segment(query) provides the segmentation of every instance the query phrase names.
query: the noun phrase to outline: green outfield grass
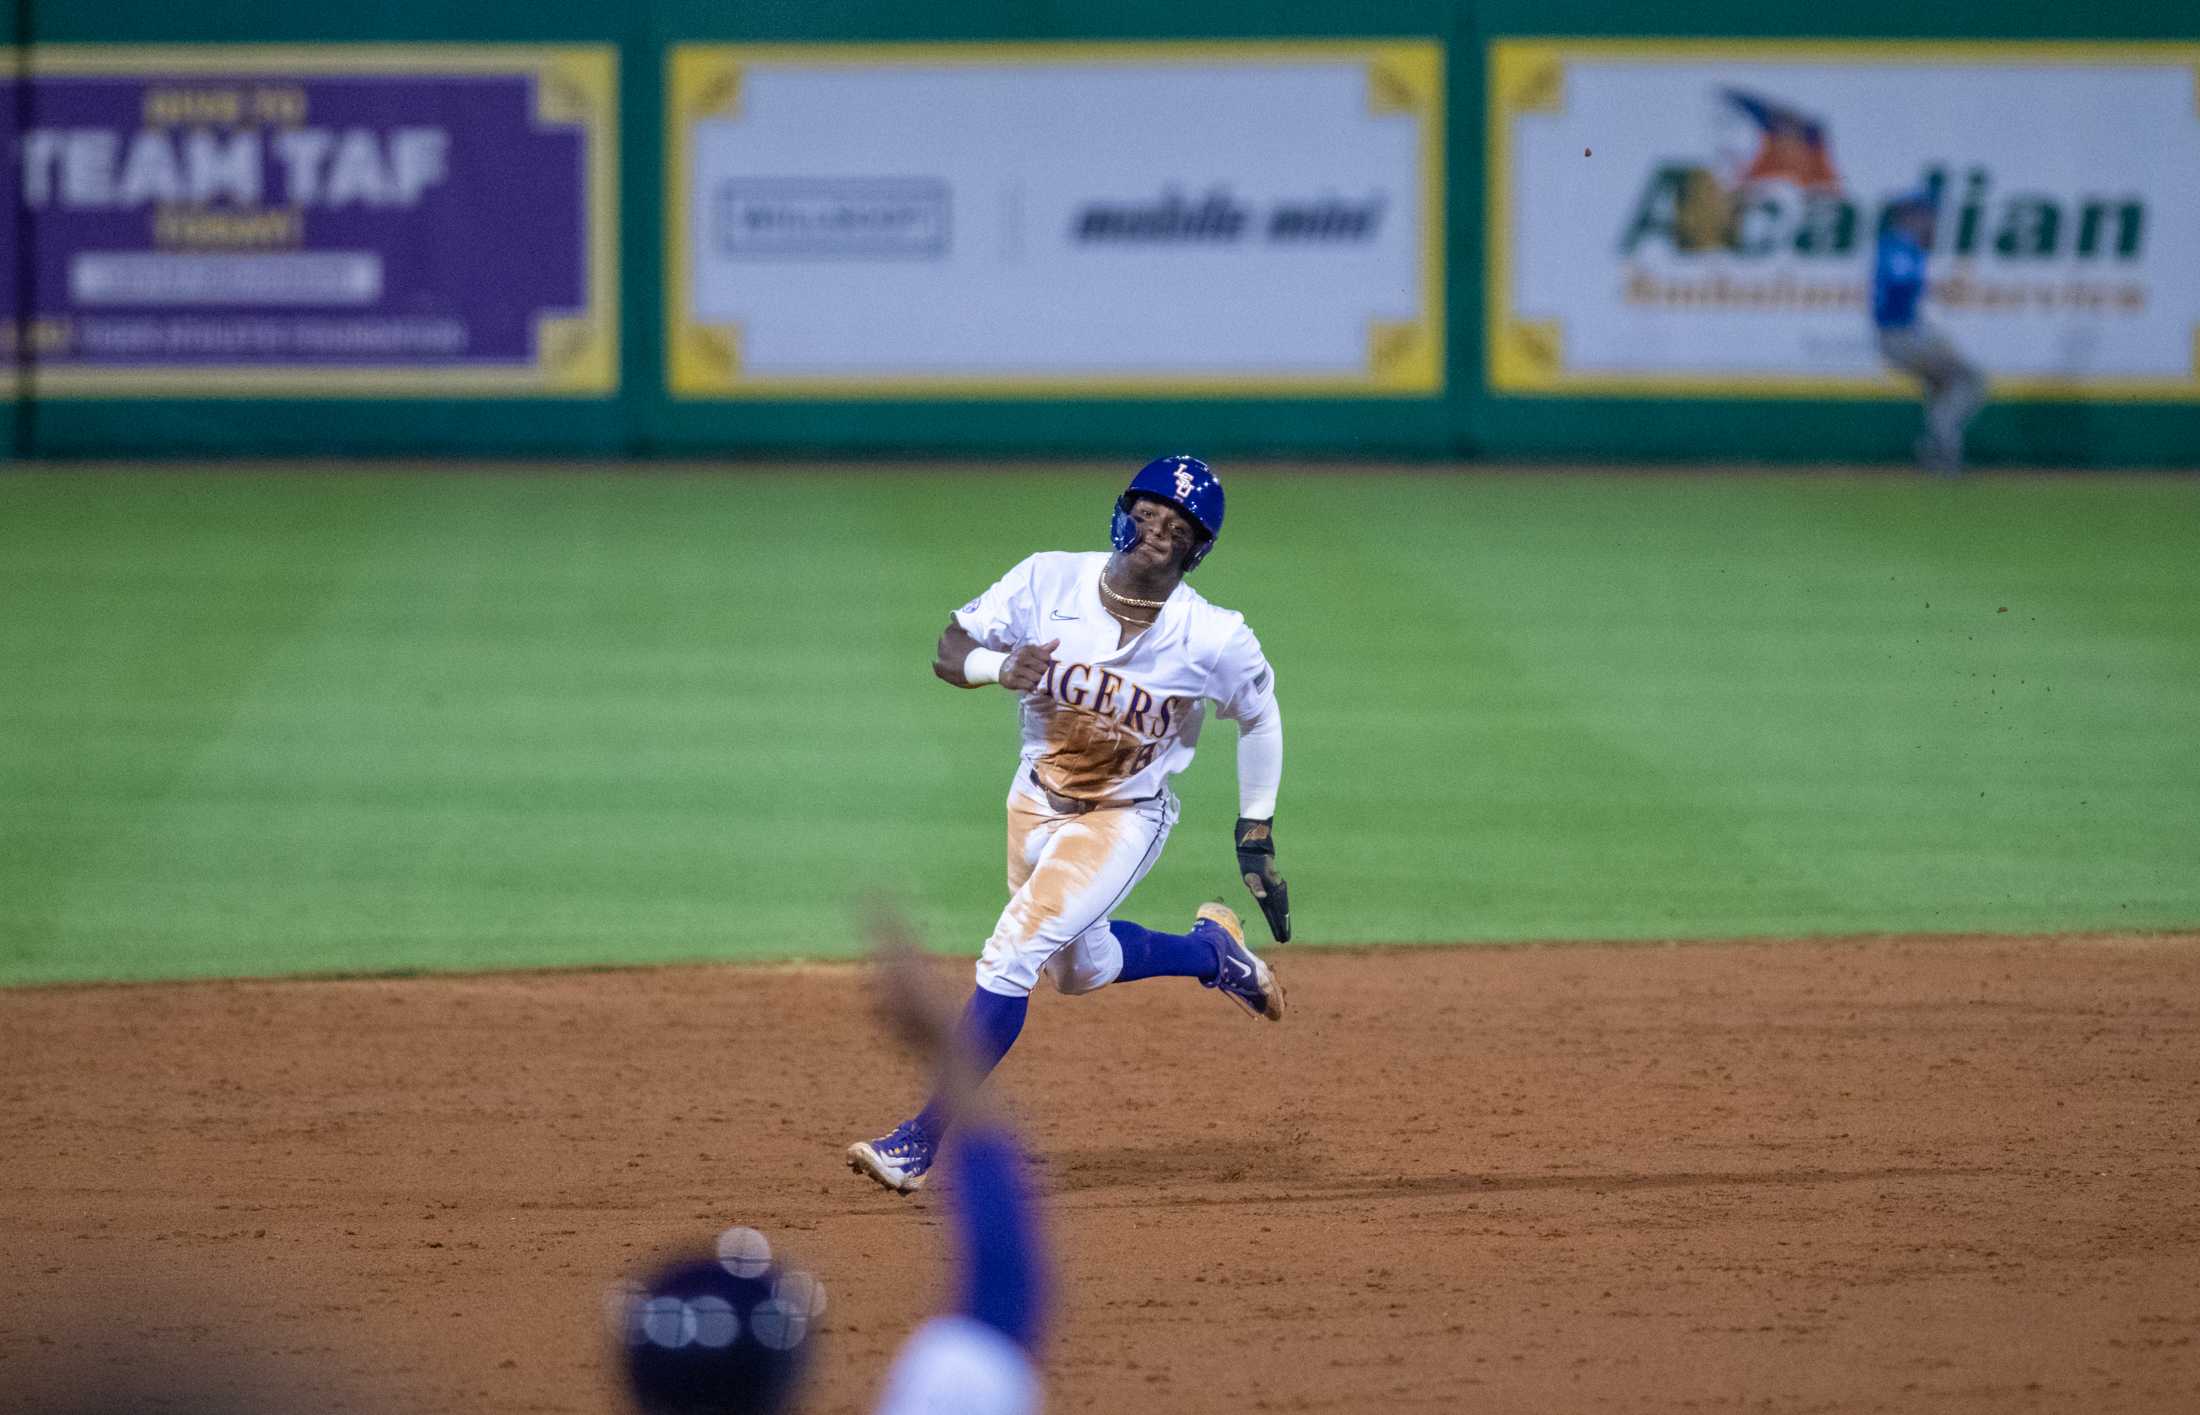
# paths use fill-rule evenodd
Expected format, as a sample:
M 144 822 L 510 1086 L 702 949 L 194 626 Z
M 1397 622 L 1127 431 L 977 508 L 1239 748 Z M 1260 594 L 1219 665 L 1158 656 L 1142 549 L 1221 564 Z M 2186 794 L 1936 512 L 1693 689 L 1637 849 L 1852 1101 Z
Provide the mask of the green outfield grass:
M 938 946 L 973 952 L 1001 902 L 1001 815 L 1015 741 L 1009 696 L 944 688 L 927 669 L 945 615 L 1031 548 L 1098 546 L 1121 466 L 1000 473 L 607 474 L 43 472 L 0 481 L 0 981 L 848 955 L 852 897 L 879 888 L 908 897 Z M 1229 469 L 1230 526 L 1198 586 L 1249 616 L 1277 664 L 1289 746 L 1279 837 L 1306 942 L 1682 937 L 1874 931 L 2050 931 L 2200 925 L 2200 479 L 2084 477 L 1930 482 L 1891 476 L 1352 475 Z M 1233 731 L 1218 723 L 1182 789 L 1187 808 L 1168 855 L 1124 913 L 1165 924 L 1232 883 Z

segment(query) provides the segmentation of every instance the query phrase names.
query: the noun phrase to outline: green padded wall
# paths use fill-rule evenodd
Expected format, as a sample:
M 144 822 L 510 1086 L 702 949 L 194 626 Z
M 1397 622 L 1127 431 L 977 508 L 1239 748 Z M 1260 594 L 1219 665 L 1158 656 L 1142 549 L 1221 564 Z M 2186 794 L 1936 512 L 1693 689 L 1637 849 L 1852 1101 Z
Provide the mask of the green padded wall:
M 953 0 L 922 7 L 876 0 L 728 4 L 721 0 L 640 0 L 622 7 L 563 0 L 388 0 L 376 6 L 317 5 L 290 0 L 36 0 L 29 36 L 37 43 L 586 42 L 618 46 L 620 69 L 620 393 L 599 399 L 46 399 L 28 413 L 10 402 L 7 446 L 57 456 L 382 454 L 763 456 L 781 454 L 1136 454 L 1164 444 L 1220 453 L 1430 457 L 1877 460 L 1903 457 L 1917 417 L 1914 405 L 1891 402 L 1561 398 L 1490 395 L 1481 376 L 1484 46 L 1496 37 L 1531 35 L 1951 38 L 2190 38 L 2189 9 L 2179 0 L 1917 7 L 1902 0 L 1865 0 L 1837 11 L 1789 12 L 1734 0 L 1676 0 L 1645 23 L 1640 7 L 1575 0 L 1287 0 L 1253 8 L 1205 0 L 1122 0 L 1118 4 Z M 1175 39 L 1181 38 L 1428 37 L 1447 49 L 1446 391 L 1434 397 L 1132 401 L 673 401 L 663 390 L 663 55 L 675 42 Z M 2191 463 L 2200 453 L 2200 405 L 2033 403 L 1989 407 L 1975 426 L 1979 459 L 2060 464 Z

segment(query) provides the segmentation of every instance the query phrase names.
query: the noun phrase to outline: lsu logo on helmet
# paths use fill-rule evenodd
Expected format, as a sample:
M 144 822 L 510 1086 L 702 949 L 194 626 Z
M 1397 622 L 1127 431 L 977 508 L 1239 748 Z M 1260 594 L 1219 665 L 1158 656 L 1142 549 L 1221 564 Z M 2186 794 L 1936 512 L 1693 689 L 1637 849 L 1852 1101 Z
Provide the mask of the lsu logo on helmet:
M 1117 551 L 1128 549 L 1137 539 L 1136 527 L 1129 513 L 1133 499 L 1144 495 L 1173 506 L 1191 520 L 1200 537 L 1185 566 L 1187 573 L 1204 559 L 1218 537 L 1224 517 L 1225 498 L 1222 485 L 1203 460 L 1186 455 L 1158 458 L 1140 469 L 1117 500 L 1111 525 L 1111 542 Z

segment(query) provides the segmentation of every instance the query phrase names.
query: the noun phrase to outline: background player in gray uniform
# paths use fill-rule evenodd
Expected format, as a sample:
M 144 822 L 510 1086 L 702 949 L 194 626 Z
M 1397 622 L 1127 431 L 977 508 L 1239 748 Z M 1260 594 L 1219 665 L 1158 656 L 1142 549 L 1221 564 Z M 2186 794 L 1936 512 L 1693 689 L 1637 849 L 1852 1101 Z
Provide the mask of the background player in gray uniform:
M 1964 428 L 1986 400 L 1986 384 L 1980 372 L 1964 359 L 1947 336 L 1924 320 L 1920 307 L 1925 296 L 1928 253 L 1934 237 L 1937 211 L 1931 194 L 1918 189 L 1892 201 L 1876 248 L 1872 292 L 1872 313 L 1881 355 L 1893 366 L 1918 378 L 1925 389 L 1926 426 L 1915 447 L 1918 463 L 1939 475 L 1956 475 L 1962 470 Z

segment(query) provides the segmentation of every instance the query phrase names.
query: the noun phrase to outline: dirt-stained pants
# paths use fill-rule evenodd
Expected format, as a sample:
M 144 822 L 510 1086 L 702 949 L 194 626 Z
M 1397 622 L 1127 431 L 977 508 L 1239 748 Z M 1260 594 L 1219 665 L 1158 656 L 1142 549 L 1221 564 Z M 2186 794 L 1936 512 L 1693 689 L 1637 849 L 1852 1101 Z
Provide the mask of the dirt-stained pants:
M 1064 815 L 1020 788 L 1011 791 L 1007 804 L 1007 883 L 1012 895 L 976 966 L 976 983 L 992 992 L 1012 996 L 1031 993 L 1043 972 L 1063 994 L 1089 993 L 1117 979 L 1123 965 L 1121 949 L 1108 926 L 1111 913 L 1154 865 L 1179 814 L 1179 804 L 1171 792 L 1147 802 Z

